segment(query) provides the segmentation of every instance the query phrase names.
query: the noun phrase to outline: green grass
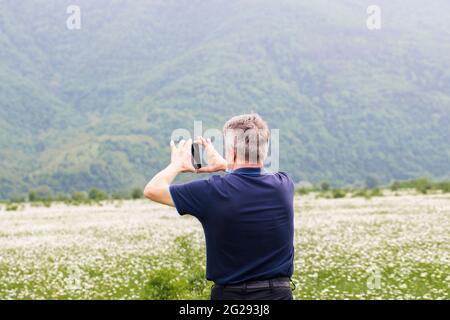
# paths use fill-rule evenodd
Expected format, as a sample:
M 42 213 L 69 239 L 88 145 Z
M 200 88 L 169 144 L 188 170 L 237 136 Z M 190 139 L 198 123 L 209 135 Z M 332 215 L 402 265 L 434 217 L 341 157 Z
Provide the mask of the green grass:
M 20 205 L 19 205 L 15 203 L 8 203 L 5 208 L 6 211 L 18 211 L 20 209 Z

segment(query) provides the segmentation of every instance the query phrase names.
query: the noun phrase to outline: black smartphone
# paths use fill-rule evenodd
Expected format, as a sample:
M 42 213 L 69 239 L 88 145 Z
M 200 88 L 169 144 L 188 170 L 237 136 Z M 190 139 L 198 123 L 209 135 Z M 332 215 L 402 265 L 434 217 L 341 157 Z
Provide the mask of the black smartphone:
M 193 143 L 191 148 L 192 158 L 192 163 L 195 169 L 200 169 L 202 166 L 202 146 L 196 143 Z

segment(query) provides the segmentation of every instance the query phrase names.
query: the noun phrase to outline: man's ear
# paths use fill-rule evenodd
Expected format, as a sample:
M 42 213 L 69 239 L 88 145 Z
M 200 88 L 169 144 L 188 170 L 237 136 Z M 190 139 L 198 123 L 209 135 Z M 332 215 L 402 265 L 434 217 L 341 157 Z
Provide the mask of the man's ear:
M 232 155 L 233 163 L 236 163 L 237 161 L 237 148 L 235 143 L 232 149 Z

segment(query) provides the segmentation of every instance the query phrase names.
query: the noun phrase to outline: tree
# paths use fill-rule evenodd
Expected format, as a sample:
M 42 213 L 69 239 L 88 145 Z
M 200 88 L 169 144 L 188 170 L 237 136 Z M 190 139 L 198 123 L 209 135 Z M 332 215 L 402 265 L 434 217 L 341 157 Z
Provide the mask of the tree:
M 112 193 L 111 197 L 115 200 L 127 200 L 131 198 L 131 195 L 129 191 L 124 190 L 120 190 Z
M 71 199 L 77 202 L 80 202 L 87 201 L 88 197 L 85 192 L 73 192 L 71 197 L 73 198 Z
M 30 202 L 34 202 L 37 201 L 37 195 L 35 191 L 33 190 L 32 190 L 29 192 L 28 199 Z
M 322 191 L 329 191 L 330 188 L 330 184 L 327 182 L 322 182 L 320 185 L 321 192 Z
M 132 199 L 141 199 L 143 197 L 143 193 L 141 189 L 139 188 L 134 188 L 131 193 Z
M 41 201 L 51 201 L 52 199 L 52 193 L 51 189 L 47 186 L 45 185 L 41 185 L 43 186 L 40 186 L 34 190 L 30 190 L 28 196 L 28 198 L 30 202 Z
M 89 191 L 89 199 L 96 201 L 102 201 L 107 199 L 108 198 L 107 194 L 103 191 L 99 189 L 95 188 L 94 188 Z

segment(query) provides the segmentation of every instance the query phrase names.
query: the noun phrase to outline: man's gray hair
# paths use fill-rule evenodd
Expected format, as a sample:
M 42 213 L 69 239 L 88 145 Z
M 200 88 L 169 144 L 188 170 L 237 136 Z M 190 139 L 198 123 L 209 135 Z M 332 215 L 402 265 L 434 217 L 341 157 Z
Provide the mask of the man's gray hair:
M 256 113 L 235 116 L 226 122 L 223 129 L 224 133 L 226 150 L 232 147 L 234 148 L 236 158 L 247 163 L 255 164 L 258 163 L 263 163 L 267 156 L 268 152 L 268 145 L 270 136 L 270 132 L 267 123 Z

